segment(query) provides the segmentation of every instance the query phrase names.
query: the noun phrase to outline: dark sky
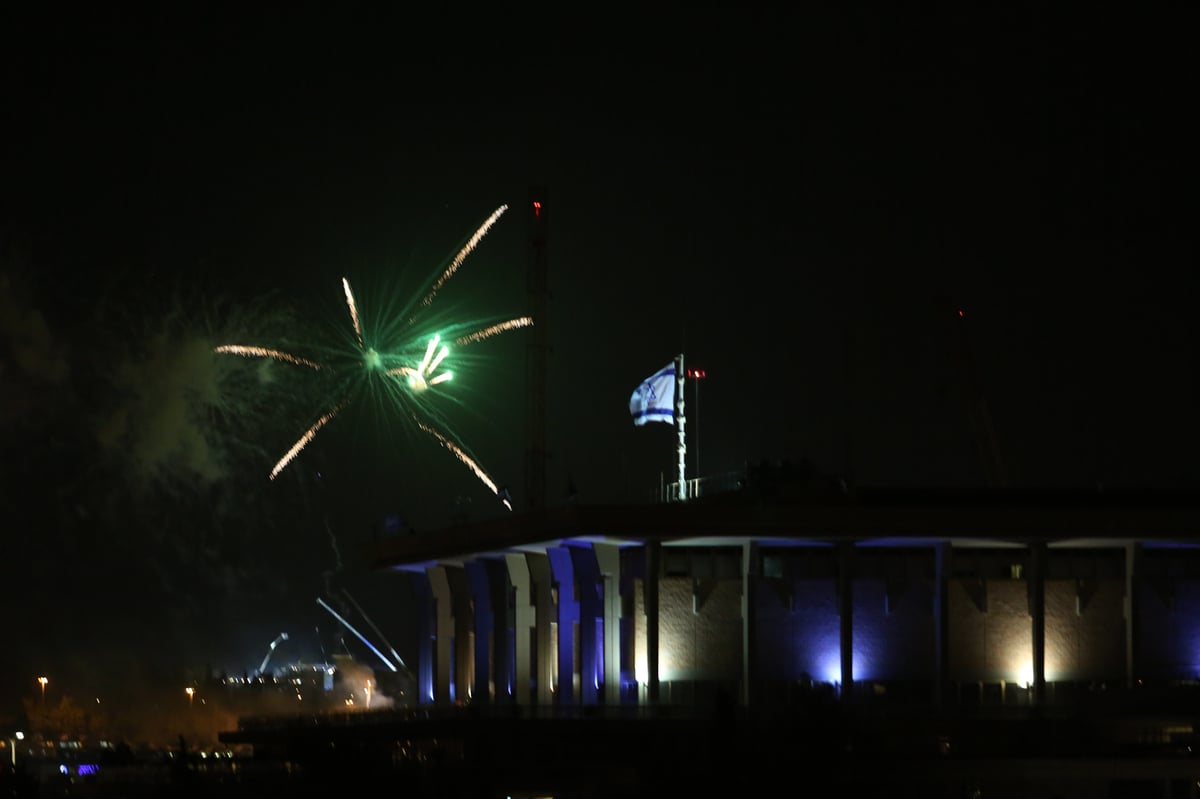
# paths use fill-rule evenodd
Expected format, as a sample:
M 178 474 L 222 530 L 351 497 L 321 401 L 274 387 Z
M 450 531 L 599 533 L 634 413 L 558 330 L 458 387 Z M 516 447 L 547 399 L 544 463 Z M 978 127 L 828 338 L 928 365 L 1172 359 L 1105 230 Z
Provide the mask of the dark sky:
M 340 280 L 348 276 L 365 313 L 379 319 L 417 295 L 494 209 L 510 206 L 434 303 L 444 320 L 508 318 L 525 314 L 529 186 L 544 186 L 550 212 L 547 315 L 547 503 L 562 503 L 570 480 L 583 502 L 642 502 L 675 471 L 674 431 L 666 424 L 634 428 L 626 406 L 633 387 L 679 354 L 709 374 L 697 396 L 689 386 L 689 476 L 722 474 L 762 460 L 805 461 L 860 486 L 987 486 L 971 412 L 985 406 L 1009 486 L 1193 488 L 1197 447 L 1192 188 L 1194 139 L 1185 124 L 1192 73 L 1173 14 L 1071 19 L 1024 8 L 985 16 L 782 10 L 597 18 L 424 19 L 378 11 L 163 12 L 142 18 L 102 8 L 66 15 L 8 10 L 0 32 L 5 140 L 0 215 L 0 547 L 7 617 L 17 626 L 0 674 L 0 710 L 35 690 L 34 675 L 177 675 L 180 664 L 253 665 L 281 628 L 336 630 L 313 600 L 328 585 L 352 586 L 360 603 L 403 617 L 395 585 L 362 571 L 364 549 L 389 514 L 430 535 L 460 514 L 476 519 L 506 513 L 467 469 L 399 414 L 364 406 L 333 421 L 275 482 L 266 473 L 303 430 L 335 400 L 311 374 L 211 356 L 213 343 L 255 343 L 304 352 L 339 344 L 350 331 Z M 523 505 L 529 329 L 473 345 L 447 392 L 443 419 Z

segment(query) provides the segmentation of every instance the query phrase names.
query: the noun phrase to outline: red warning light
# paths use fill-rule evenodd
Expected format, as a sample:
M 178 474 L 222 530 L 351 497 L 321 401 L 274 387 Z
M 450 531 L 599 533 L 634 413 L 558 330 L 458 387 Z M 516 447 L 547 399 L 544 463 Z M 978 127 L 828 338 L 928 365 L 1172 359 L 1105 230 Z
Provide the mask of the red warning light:
M 704 379 L 706 376 L 706 371 L 702 369 L 686 369 L 686 376 L 693 379 Z
M 540 201 L 533 201 L 533 205 L 535 217 L 540 217 L 541 205 Z
M 958 310 L 958 315 L 961 319 L 965 316 L 965 312 L 962 309 Z

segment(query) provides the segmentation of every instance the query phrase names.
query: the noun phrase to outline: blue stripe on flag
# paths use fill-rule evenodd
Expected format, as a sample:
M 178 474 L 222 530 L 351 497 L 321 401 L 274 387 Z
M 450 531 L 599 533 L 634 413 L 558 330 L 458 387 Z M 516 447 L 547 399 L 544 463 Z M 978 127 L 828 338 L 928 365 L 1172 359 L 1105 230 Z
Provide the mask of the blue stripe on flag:
M 646 420 L 673 419 L 673 412 L 671 409 L 651 408 L 639 413 L 634 416 L 635 424 L 637 420 Z

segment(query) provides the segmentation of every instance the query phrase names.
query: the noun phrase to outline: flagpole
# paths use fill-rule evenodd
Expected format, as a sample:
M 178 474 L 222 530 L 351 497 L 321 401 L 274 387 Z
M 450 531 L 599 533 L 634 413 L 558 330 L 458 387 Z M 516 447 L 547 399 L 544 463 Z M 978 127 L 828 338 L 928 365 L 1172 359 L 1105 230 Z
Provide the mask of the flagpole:
M 683 501 L 687 499 L 688 495 L 685 472 L 686 450 L 685 427 L 686 418 L 684 397 L 685 381 L 684 356 L 682 352 L 676 357 L 675 370 L 677 384 L 675 393 L 676 401 L 675 415 L 678 438 L 677 450 L 678 462 L 679 500 Z

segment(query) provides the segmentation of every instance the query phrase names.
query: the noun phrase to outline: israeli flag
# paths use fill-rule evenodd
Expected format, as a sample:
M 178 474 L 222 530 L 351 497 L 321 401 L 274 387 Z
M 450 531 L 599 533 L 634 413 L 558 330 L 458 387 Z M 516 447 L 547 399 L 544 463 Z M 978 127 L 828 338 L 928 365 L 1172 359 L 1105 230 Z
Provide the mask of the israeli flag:
M 642 382 L 633 392 L 630 402 L 630 410 L 635 426 L 641 426 L 648 422 L 657 422 L 674 423 L 674 413 L 676 378 L 675 365 L 674 361 Z

